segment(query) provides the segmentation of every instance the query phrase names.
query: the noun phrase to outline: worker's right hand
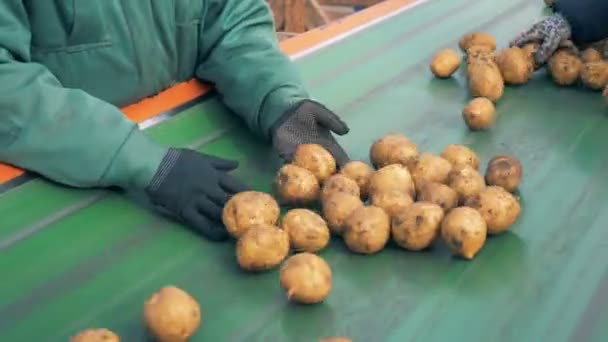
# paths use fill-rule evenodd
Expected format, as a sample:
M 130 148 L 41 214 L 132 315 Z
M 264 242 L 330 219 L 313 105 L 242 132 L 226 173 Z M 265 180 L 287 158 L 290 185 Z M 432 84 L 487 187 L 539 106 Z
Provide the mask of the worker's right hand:
M 236 178 L 228 173 L 238 167 L 238 162 L 223 159 L 185 149 L 170 149 L 160 165 L 153 179 L 145 190 L 153 203 L 167 210 L 180 221 L 214 241 L 220 241 L 228 238 L 228 234 L 222 222 L 222 211 L 225 204 L 233 194 L 243 191 L 248 190 L 248 187 Z
M 534 56 L 536 65 L 540 66 L 546 63 L 548 60 L 559 47 L 566 47 L 576 49 L 570 40 L 571 38 L 571 27 L 567 20 L 561 15 L 556 13 L 536 23 L 529 29 L 521 33 L 510 42 L 510 46 L 522 47 L 528 43 L 538 42 L 540 45 Z

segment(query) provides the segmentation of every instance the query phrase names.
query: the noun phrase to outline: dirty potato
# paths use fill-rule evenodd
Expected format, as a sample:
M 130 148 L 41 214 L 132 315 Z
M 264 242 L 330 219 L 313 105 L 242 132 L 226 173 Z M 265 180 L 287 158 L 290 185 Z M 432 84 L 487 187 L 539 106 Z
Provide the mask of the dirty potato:
M 343 234 L 345 222 L 352 212 L 358 208 L 364 205 L 360 198 L 351 194 L 340 192 L 336 192 L 327 196 L 322 203 L 322 208 L 323 216 L 328 224 L 331 233 L 335 235 L 341 235 Z
M 363 254 L 373 254 L 378 252 L 384 248 L 390 237 L 390 219 L 388 214 L 382 209 L 373 205 L 360 207 L 354 211 L 346 220 L 345 228 L 343 237 L 346 245 L 352 252 Z
M 160 289 L 145 301 L 144 306 L 144 321 L 147 328 L 156 339 L 163 342 L 181 341 L 185 341 L 189 340 L 199 327 L 202 318 L 202 311 L 199 304 L 194 297 L 185 291 L 175 286 L 165 286 Z
M 583 63 L 598 62 L 602 61 L 603 59 L 602 55 L 597 49 L 593 48 L 588 48 L 583 51 L 583 52 L 581 56 Z
M 471 46 L 485 46 L 489 49 L 493 51 L 496 49 L 496 40 L 494 36 L 488 33 L 484 32 L 469 32 L 464 35 L 459 41 L 459 47 L 462 51 L 466 53 Z
M 504 81 L 497 65 L 493 63 L 477 63 L 475 64 L 470 64 L 468 68 L 468 83 L 470 95 L 473 97 L 484 97 L 493 102 L 497 102 L 504 94 Z
M 473 259 L 484 246 L 487 236 L 487 226 L 485 221 L 478 211 L 469 207 L 458 207 L 451 210 L 444 218 L 441 225 L 441 235 L 443 240 L 446 244 L 453 254 L 457 255 L 469 260 Z
M 332 287 L 332 272 L 328 263 L 321 257 L 312 253 L 302 252 L 290 256 L 280 268 L 280 287 L 286 291 L 288 300 L 304 304 L 315 304 L 324 301 L 331 291 Z
M 564 50 L 558 50 L 550 59 L 548 63 L 548 72 L 555 83 L 561 86 L 568 86 L 576 83 L 580 76 L 583 64 L 579 58 L 575 54 L 568 50 L 562 49 Z
M 398 246 L 411 251 L 420 251 L 430 246 L 439 234 L 441 223 L 444 217 L 444 210 L 439 206 L 433 203 L 427 202 L 416 202 L 406 209 L 407 210 L 392 218 L 391 231 L 393 239 Z
M 321 195 L 322 200 L 328 195 L 335 192 L 343 192 L 351 194 L 355 196 L 360 197 L 360 189 L 357 183 L 353 180 L 342 174 L 335 174 L 330 177 L 323 183 Z
M 76 335 L 70 338 L 70 342 L 120 342 L 119 336 L 115 334 L 115 333 L 108 329 L 102 328 L 98 328 L 94 329 L 88 329 L 80 332 Z
M 451 76 L 459 67 L 462 61 L 461 56 L 453 49 L 448 48 L 439 51 L 433 58 L 431 62 L 430 69 L 434 75 L 440 78 L 447 78 Z
M 407 193 L 410 197 L 415 197 L 415 184 L 411 175 L 407 168 L 400 164 L 391 164 L 380 169 L 374 172 L 370 178 L 369 189 L 371 196 L 375 193 L 384 192 L 395 190 Z
M 337 337 L 323 337 L 317 342 L 353 342 L 350 338 L 339 336 L 335 336 Z
M 414 181 L 416 189 L 424 182 L 435 182 L 444 183 L 447 181 L 447 177 L 453 165 L 447 160 L 442 157 L 427 152 L 423 152 L 411 160 L 408 164 L 408 169 Z
M 296 208 L 288 211 L 284 216 L 281 223 L 281 228 L 288 234 L 291 247 L 296 251 L 301 251 L 314 253 L 323 249 L 328 245 L 330 238 L 330 232 L 327 224 L 321 216 L 313 211 L 308 209 Z
M 417 188 L 417 202 L 426 202 L 433 203 L 439 206 L 446 212 L 456 207 L 458 204 L 459 197 L 457 192 L 445 184 L 444 184 L 434 182 L 430 183 L 424 183 L 421 187 Z
M 239 266 L 243 269 L 249 271 L 264 271 L 278 266 L 288 255 L 290 246 L 289 236 L 287 232 L 273 225 L 261 224 L 252 227 L 248 230 L 237 240 L 236 249 L 236 255 Z
M 608 62 L 602 61 L 598 62 L 585 63 L 581 71 L 581 78 L 583 85 L 590 89 L 595 90 L 603 90 L 608 84 Z
M 398 133 L 386 135 L 372 143 L 370 150 L 370 159 L 375 168 L 378 169 L 393 164 L 400 164 L 405 165 L 414 157 L 418 154 L 417 147 L 412 141 L 403 135 Z
M 518 47 L 511 47 L 501 51 L 497 55 L 496 62 L 500 69 L 503 79 L 506 84 L 517 85 L 521 85 L 527 83 L 532 78 L 534 70 L 533 66 L 530 62 L 524 50 Z
M 464 205 L 478 210 L 481 215 L 486 222 L 488 234 L 494 235 L 501 233 L 506 230 L 514 224 L 519 216 L 521 211 L 520 204 L 514 196 L 501 187 L 497 186 L 488 186 L 476 195 L 467 199 Z
M 468 166 L 461 166 L 453 168 L 448 177 L 448 185 L 458 194 L 459 200 L 459 204 L 463 204 L 466 199 L 479 193 L 485 186 L 485 182 L 483 176 L 476 170 Z
M 468 48 L 466 56 L 466 60 L 467 68 L 472 65 L 479 64 L 495 64 L 496 55 L 495 51 L 490 48 L 490 47 L 482 45 L 475 45 Z
M 488 163 L 485 174 L 485 180 L 487 185 L 494 185 L 503 187 L 507 191 L 511 192 L 515 191 L 521 182 L 522 174 L 522 166 L 520 161 L 513 156 L 507 155 L 499 155 L 492 158 Z
M 336 161 L 332 154 L 319 144 L 300 144 L 296 149 L 292 163 L 297 166 L 305 168 L 313 173 L 320 183 L 322 183 L 328 178 L 336 172 L 337 166 Z
M 390 190 L 388 191 L 378 192 L 374 193 L 371 197 L 371 204 L 378 207 L 384 209 L 387 214 L 392 217 L 402 212 L 409 206 L 414 202 L 411 196 L 403 191 L 395 190 Z
M 521 48 L 526 56 L 526 57 L 533 65 L 534 61 L 534 57 L 540 46 L 540 44 L 536 42 L 531 42 L 533 43 L 528 43 L 526 44 Z
M 471 167 L 476 170 L 479 170 L 480 160 L 476 152 L 472 149 L 464 145 L 460 144 L 448 144 L 441 153 L 440 156 L 450 162 L 454 166 L 467 165 Z
M 341 168 L 340 173 L 351 179 L 355 181 L 359 187 L 361 196 L 362 199 L 366 199 L 368 195 L 368 188 L 369 180 L 374 171 L 372 167 L 366 163 L 361 161 L 350 161 Z
M 258 224 L 275 224 L 278 222 L 280 211 L 277 201 L 270 195 L 266 193 L 255 191 L 244 191 L 233 196 L 227 201 L 223 209 L 222 218 L 224 224 L 229 234 L 235 238 L 239 238 L 243 234 L 251 227 Z
M 479 97 L 470 101 L 464 108 L 462 114 L 463 119 L 470 130 L 484 130 L 489 128 L 496 122 L 496 115 L 494 103 L 487 98 Z
M 318 200 L 320 192 L 320 184 L 318 180 L 311 171 L 295 165 L 289 164 L 285 164 L 278 171 L 275 184 L 275 190 L 280 200 L 283 204 L 298 205 L 305 205 L 310 204 Z

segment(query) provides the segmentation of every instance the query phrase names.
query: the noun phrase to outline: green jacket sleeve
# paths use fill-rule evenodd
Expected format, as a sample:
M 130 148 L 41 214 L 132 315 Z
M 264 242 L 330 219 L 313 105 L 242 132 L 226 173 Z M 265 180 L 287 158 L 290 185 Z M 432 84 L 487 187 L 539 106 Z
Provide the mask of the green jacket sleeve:
M 297 70 L 286 55 L 279 48 L 274 27 L 272 14 L 265 0 L 208 0 L 206 6 L 201 35 L 200 54 L 200 64 L 197 69 L 196 76 L 213 84 L 227 106 L 247 123 L 251 130 L 264 138 L 269 138 L 269 131 L 273 123 L 293 104 L 309 97 Z
M 77 187 L 95 187 L 118 186 L 124 188 L 143 188 L 153 176 L 165 153 L 166 149 L 147 138 L 134 123 L 128 120 L 119 109 L 80 90 L 64 88 L 56 77 L 44 66 L 31 60 L 29 43 L 31 38 L 27 16 L 22 0 L 2 0 L 0 4 L 0 161 L 14 165 L 42 175 L 56 182 Z

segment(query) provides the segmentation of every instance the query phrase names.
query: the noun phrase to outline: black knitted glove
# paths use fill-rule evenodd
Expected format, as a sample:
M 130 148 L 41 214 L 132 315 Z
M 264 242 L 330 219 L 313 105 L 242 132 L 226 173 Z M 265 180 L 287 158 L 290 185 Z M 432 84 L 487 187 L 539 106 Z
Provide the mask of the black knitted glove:
M 277 123 L 272 127 L 272 140 L 273 146 L 281 158 L 287 162 L 291 162 L 295 151 L 298 145 L 305 144 L 319 144 L 329 151 L 335 158 L 338 166 L 342 166 L 349 161 L 349 157 L 342 147 L 338 144 L 331 132 L 340 135 L 346 135 L 349 131 L 348 126 L 334 113 L 319 103 L 311 100 L 304 100 L 296 105 L 285 113 Z
M 515 46 L 522 47 L 526 44 L 532 42 L 541 43 L 535 55 L 535 62 L 537 66 L 544 65 L 558 48 L 569 48 L 578 54 L 578 50 L 571 40 L 571 27 L 567 20 L 560 14 L 556 13 L 535 24 L 529 29 L 521 33 L 510 42 L 510 46 Z
M 185 149 L 170 149 L 164 158 L 152 181 L 145 190 L 153 203 L 167 210 L 181 222 L 198 231 L 211 240 L 220 241 L 228 238 L 228 234 L 222 222 L 222 211 L 225 203 L 232 195 L 242 191 L 248 190 L 248 187 L 227 173 L 238 167 L 238 163 Z

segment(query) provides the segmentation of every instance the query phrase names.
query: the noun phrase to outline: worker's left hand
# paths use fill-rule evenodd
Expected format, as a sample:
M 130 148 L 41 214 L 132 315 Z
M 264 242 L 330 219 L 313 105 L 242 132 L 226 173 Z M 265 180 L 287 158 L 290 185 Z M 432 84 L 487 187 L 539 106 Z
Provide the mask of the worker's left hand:
M 349 132 L 349 128 L 337 115 L 327 108 L 319 103 L 311 100 L 304 100 L 288 111 L 274 127 L 272 130 L 272 142 L 274 147 L 282 158 L 287 162 L 291 162 L 294 153 L 298 145 L 305 144 L 319 144 L 329 151 L 335 158 L 338 166 L 342 166 L 349 161 L 349 157 L 333 136 L 332 132 L 342 136 Z
M 540 43 L 540 46 L 536 52 L 535 57 L 535 62 L 538 67 L 545 64 L 548 60 L 559 47 L 565 47 L 578 51 L 570 40 L 571 36 L 571 27 L 567 20 L 561 15 L 556 13 L 536 23 L 529 29 L 521 33 L 510 42 L 510 46 L 514 46 L 523 47 L 525 44 L 535 42 Z

